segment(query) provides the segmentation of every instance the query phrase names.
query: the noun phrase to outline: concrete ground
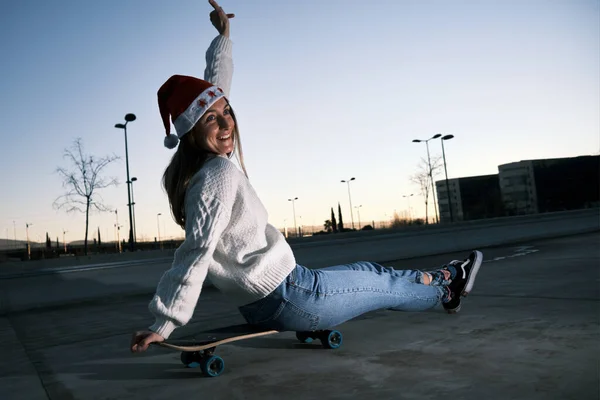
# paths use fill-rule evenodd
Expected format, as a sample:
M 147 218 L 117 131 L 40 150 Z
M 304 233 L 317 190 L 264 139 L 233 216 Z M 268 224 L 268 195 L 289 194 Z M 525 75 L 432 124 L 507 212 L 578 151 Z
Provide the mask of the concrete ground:
M 196 397 L 210 399 L 348 399 L 373 397 L 379 399 L 598 399 L 600 383 L 600 232 L 502 247 L 483 249 L 485 261 L 472 294 L 464 301 L 461 313 L 449 316 L 439 309 L 421 313 L 374 312 L 339 326 L 344 336 L 344 345 L 338 350 L 324 350 L 318 345 L 299 345 L 292 332 L 225 345 L 216 352 L 225 359 L 226 371 L 218 378 L 204 378 L 198 369 L 183 369 L 177 352 L 155 347 L 140 355 L 131 355 L 128 348 L 131 333 L 150 324 L 152 320 L 147 310 L 149 295 L 116 298 L 82 304 L 11 314 L 0 319 L 0 399 L 172 399 Z M 208 288 L 202 295 L 191 324 L 175 332 L 175 337 L 184 337 L 206 328 L 212 328 L 243 322 L 236 312 L 217 291 Z M 456 258 L 463 258 L 465 254 L 448 254 L 389 263 L 397 268 L 430 268 Z

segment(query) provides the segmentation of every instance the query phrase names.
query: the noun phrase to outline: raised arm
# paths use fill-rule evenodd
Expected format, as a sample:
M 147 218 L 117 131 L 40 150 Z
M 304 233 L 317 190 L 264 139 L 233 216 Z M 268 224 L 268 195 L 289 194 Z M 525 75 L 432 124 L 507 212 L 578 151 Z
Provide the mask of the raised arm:
M 229 19 L 236 15 L 225 13 L 215 0 L 209 0 L 209 2 L 214 9 L 210 14 L 210 21 L 217 30 L 219 34 L 211 43 L 206 53 L 206 67 L 204 73 L 204 79 L 219 87 L 224 91 L 226 96 L 229 97 L 233 73 L 232 43 L 229 37 L 230 32 Z

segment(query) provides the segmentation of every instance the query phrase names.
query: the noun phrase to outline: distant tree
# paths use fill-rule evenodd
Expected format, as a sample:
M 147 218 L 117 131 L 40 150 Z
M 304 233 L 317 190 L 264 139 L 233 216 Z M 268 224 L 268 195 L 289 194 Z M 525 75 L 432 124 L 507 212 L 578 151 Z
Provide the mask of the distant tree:
M 428 212 L 429 196 L 431 193 L 431 181 L 430 176 L 434 177 L 440 174 L 440 170 L 443 165 L 441 162 L 441 157 L 438 156 L 431 159 L 431 174 L 430 174 L 428 161 L 422 158 L 417 167 L 417 172 L 409 178 L 413 183 L 417 184 L 419 188 L 419 193 L 424 197 L 426 216 L 425 221 L 429 224 Z
M 419 170 L 419 171 L 410 177 L 410 179 L 413 183 L 417 184 L 419 188 L 419 192 L 424 199 L 425 203 L 425 209 L 426 213 L 425 220 L 429 224 L 428 211 L 429 195 L 430 191 L 429 176 L 428 172 Z
M 98 193 L 98 189 L 103 189 L 117 184 L 116 178 L 106 178 L 100 175 L 105 167 L 120 158 L 114 155 L 98 158 L 84 153 L 82 141 L 79 137 L 74 142 L 71 148 L 65 149 L 63 156 L 66 159 L 72 164 L 69 169 L 60 167 L 55 170 L 63 180 L 63 186 L 66 190 L 66 193 L 60 196 L 55 200 L 53 205 L 55 209 L 64 209 L 68 213 L 78 211 L 85 214 L 85 229 L 84 254 L 87 255 L 88 251 L 88 239 L 89 217 L 90 211 L 111 211 L 108 207 L 103 204 L 101 198 Z
M 407 225 L 406 220 L 407 219 L 401 219 L 399 215 L 396 211 L 394 211 L 393 218 L 391 225 L 392 228 L 398 228 L 402 226 Z
M 52 244 L 50 238 L 49 239 L 49 235 L 46 231 L 46 247 L 47 249 L 51 249 Z
M 97 236 L 98 238 L 98 246 L 101 246 L 102 243 L 101 240 L 100 230 L 98 226 Z
M 338 232 L 338 228 L 337 223 L 333 209 L 333 207 L 331 207 L 331 221 L 333 233 L 337 233 Z
M 324 230 L 327 232 L 331 232 L 332 230 L 332 221 L 330 220 L 326 220 L 324 223 Z
M 344 229 L 343 220 L 340 203 L 338 201 L 338 220 L 339 218 L 338 227 L 340 228 L 338 228 L 340 232 L 343 232 Z
M 58 251 L 59 247 L 59 241 L 57 236 L 56 241 L 56 248 Z

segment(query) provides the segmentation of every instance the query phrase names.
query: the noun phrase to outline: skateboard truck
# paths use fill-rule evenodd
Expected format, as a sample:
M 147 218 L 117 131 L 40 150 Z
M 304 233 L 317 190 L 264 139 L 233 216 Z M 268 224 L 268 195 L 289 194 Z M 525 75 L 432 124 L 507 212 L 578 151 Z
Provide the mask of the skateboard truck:
M 201 351 L 191 352 L 187 352 L 183 351 L 181 354 L 181 361 L 187 368 L 195 368 L 200 367 L 204 375 L 210 377 L 215 377 L 220 375 L 224 369 L 224 360 L 220 357 L 214 354 L 216 347 L 212 347 Z
M 300 342 L 305 343 L 309 343 L 316 339 L 320 340 L 323 347 L 329 349 L 337 349 L 342 345 L 343 339 L 341 332 L 334 330 L 321 330 L 319 331 L 296 332 L 296 337 Z

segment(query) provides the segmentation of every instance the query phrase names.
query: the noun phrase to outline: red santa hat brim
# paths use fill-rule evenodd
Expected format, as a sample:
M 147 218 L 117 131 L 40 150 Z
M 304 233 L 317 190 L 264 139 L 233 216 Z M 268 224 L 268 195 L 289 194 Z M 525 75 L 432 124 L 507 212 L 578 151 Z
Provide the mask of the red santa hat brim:
M 165 147 L 171 149 L 177 146 L 179 139 L 189 132 L 206 111 L 218 100 L 225 97 L 225 95 L 222 89 L 206 81 L 192 77 L 180 75 L 175 75 L 171 77 L 162 85 L 157 94 L 160 113 L 165 129 L 166 136 L 164 140 Z M 176 131 L 176 135 L 170 133 L 170 116 Z

